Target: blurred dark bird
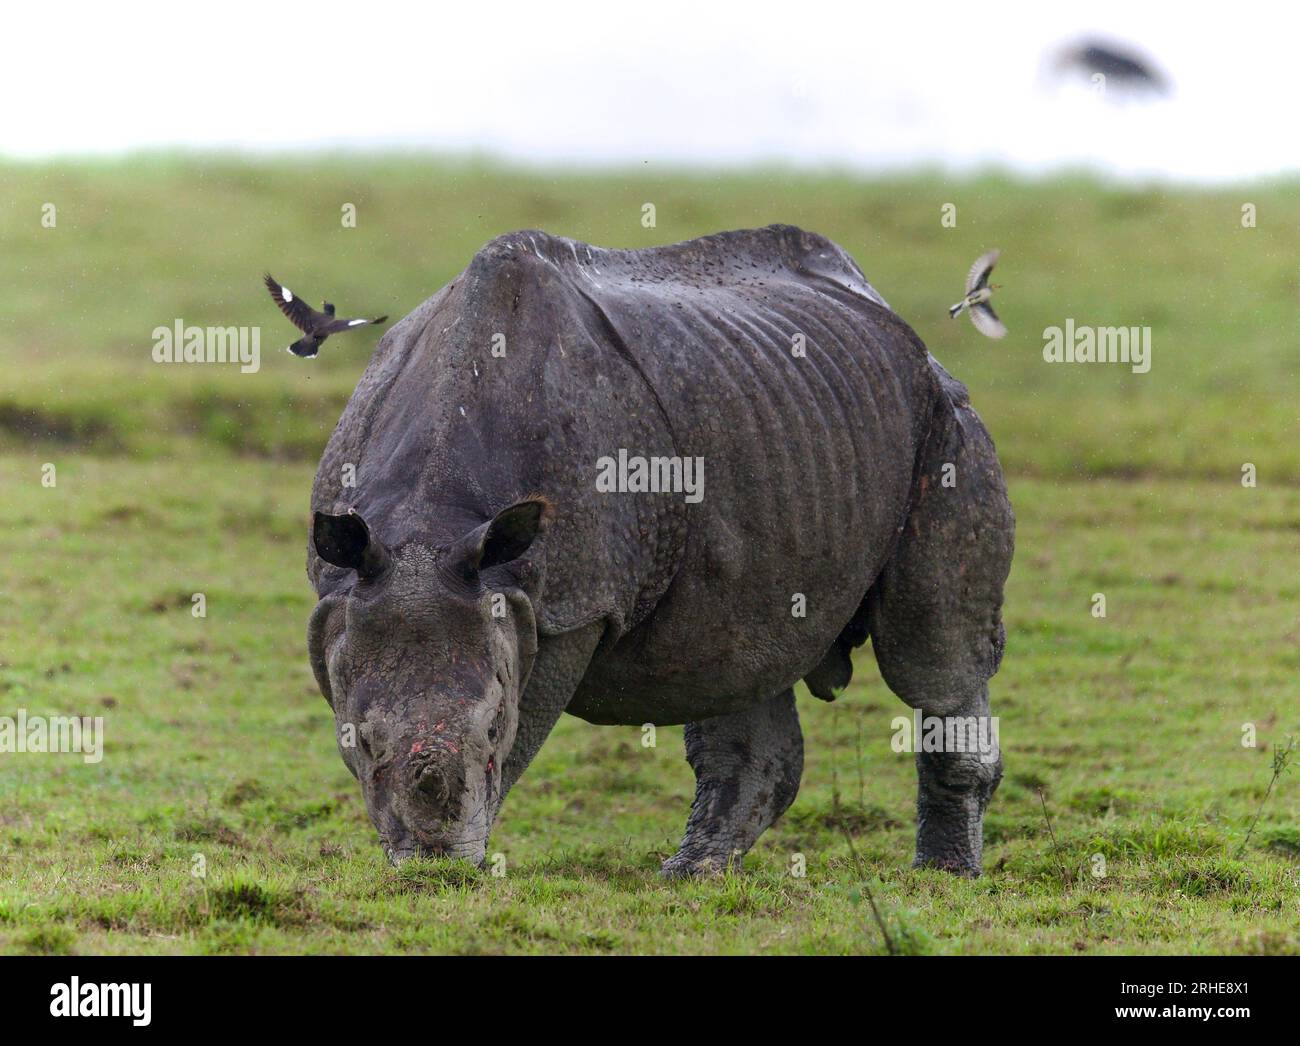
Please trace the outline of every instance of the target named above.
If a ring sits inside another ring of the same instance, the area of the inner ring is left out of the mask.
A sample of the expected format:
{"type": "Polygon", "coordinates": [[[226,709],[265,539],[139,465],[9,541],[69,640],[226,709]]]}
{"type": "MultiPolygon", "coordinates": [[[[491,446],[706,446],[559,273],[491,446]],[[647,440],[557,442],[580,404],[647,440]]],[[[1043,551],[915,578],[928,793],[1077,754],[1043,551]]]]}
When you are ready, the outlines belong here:
{"type": "Polygon", "coordinates": [[[323,301],[323,312],[316,311],[279,283],[268,272],[264,277],[264,282],[277,305],[287,318],[306,335],[288,347],[287,351],[304,358],[312,358],[317,355],[321,344],[330,335],[361,326],[384,323],[387,319],[386,315],[373,319],[335,319],[335,305],[323,301]]]}
{"type": "Polygon", "coordinates": [[[978,258],[971,268],[967,278],[964,298],[949,308],[950,317],[955,318],[964,311],[968,311],[975,327],[982,333],[991,338],[998,339],[1006,335],[1007,330],[994,311],[989,303],[994,290],[999,289],[998,285],[989,284],[989,279],[1000,255],[999,249],[992,249],[978,258]]]}
{"type": "Polygon", "coordinates": [[[1057,57],[1055,65],[1058,72],[1077,70],[1090,76],[1101,75],[1107,88],[1112,86],[1131,91],[1145,90],[1160,94],[1170,94],[1170,84],[1167,78],[1158,71],[1150,60],[1123,45],[1092,39],[1064,48],[1057,57]]]}

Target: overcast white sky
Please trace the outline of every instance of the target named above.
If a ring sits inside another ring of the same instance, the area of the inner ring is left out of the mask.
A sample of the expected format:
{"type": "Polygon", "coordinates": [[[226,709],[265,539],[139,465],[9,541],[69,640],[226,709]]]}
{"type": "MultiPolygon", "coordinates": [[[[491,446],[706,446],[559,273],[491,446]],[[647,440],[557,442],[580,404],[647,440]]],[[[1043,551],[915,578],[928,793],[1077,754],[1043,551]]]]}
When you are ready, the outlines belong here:
{"type": "Polygon", "coordinates": [[[1117,173],[1213,180],[1300,170],[1295,53],[1300,7],[1276,0],[1208,4],[1103,0],[1069,3],[782,2],[567,3],[545,0],[446,4],[376,0],[348,3],[236,2],[213,4],[39,4],[5,11],[5,58],[0,68],[0,154],[25,157],[169,147],[268,149],[401,146],[442,151],[482,150],[525,161],[736,164],[765,159],[808,165],[830,162],[867,169],[932,162],[959,168],[995,163],[1030,171],[1083,162],[1117,173]],[[1053,91],[1045,84],[1041,65],[1049,50],[1088,31],[1140,45],[1175,81],[1174,98],[1150,105],[1099,100],[1085,85],[1053,91]]]}

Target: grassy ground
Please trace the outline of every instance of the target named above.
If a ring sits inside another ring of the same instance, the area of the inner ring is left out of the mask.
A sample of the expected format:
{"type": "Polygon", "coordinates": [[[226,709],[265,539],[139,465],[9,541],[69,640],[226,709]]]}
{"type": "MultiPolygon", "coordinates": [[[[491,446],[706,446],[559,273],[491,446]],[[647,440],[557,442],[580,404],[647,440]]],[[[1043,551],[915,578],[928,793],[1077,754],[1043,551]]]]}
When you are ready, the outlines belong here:
{"type": "Polygon", "coordinates": [[[919,952],[1300,952],[1300,788],[1294,774],[1279,780],[1241,857],[1279,742],[1299,731],[1300,455],[1296,442],[1295,272],[1287,236],[1300,222],[1295,186],[1176,194],[1102,188],[1083,179],[1041,184],[925,177],[863,184],[836,177],[541,176],[465,165],[139,161],[123,165],[6,168],[0,251],[0,484],[0,714],[102,714],[108,739],[102,764],[70,756],[0,755],[0,952],[284,951],[877,952],[886,948],[863,900],[846,833],[874,881],[895,948],[919,952]],[[306,663],[302,634],[312,599],[303,572],[307,499],[314,462],[374,340],[343,343],[309,369],[277,350],[287,333],[256,281],[262,269],[344,307],[403,314],[456,273],[484,239],[523,225],[627,247],[776,219],[805,225],[837,238],[971,392],[998,441],[1019,519],[1018,554],[1007,597],[1008,654],[993,689],[1008,773],[986,820],[986,877],[973,882],[910,869],[915,771],[889,744],[892,717],[907,711],[879,681],[869,649],[860,652],[856,681],[835,706],[800,698],[809,751],[803,790],[787,817],[758,844],[745,874],[707,883],[663,884],[654,873],[680,837],[692,788],[677,729],[663,728],[651,750],[636,731],[564,721],[509,801],[492,840],[504,877],[431,861],[385,866],[306,663]],[[175,321],[263,325],[264,367],[254,376],[150,363],[151,329],[175,321]],[[1153,371],[1045,365],[1040,330],[1071,316],[1078,323],[1153,326],[1153,371]],[[979,248],[1001,245],[1007,341],[990,343],[942,315],[979,248]],[[940,228],[941,203],[958,204],[958,228],[940,228]],[[339,227],[342,203],[358,204],[358,228],[339,227]],[[1257,203],[1259,227],[1240,228],[1244,201],[1257,203]],[[643,202],[656,202],[658,228],[640,227],[643,202]],[[1258,488],[1239,483],[1245,461],[1259,466],[1258,488]],[[40,227],[44,201],[58,206],[57,228],[40,227]],[[1244,723],[1256,725],[1258,747],[1241,746],[1244,723]],[[202,592],[208,616],[191,616],[191,595],[202,592]],[[1091,615],[1093,594],[1106,594],[1107,617],[1091,615]],[[57,466],[57,486],[41,485],[45,463],[57,466]]]}

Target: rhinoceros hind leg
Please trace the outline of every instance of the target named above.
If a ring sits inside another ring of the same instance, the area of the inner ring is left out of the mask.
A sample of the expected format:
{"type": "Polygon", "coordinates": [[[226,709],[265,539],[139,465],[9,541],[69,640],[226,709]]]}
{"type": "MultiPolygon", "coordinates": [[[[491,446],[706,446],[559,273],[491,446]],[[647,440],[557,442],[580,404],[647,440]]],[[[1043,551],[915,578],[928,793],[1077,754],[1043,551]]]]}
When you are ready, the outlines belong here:
{"type": "Polygon", "coordinates": [[[684,838],[676,854],[664,862],[662,872],[670,878],[712,874],[741,867],[741,860],[762,833],[784,813],[797,795],[803,767],[803,742],[792,688],[748,710],[685,725],[686,757],[696,776],[696,792],[684,838]]]}
{"type": "Polygon", "coordinates": [[[918,495],[894,555],[868,595],[869,623],[874,651],[885,682],[903,701],[928,717],[945,717],[945,748],[949,723],[954,729],[952,750],[916,753],[918,778],[916,866],[938,867],[960,875],[977,876],[981,871],[983,815],[1003,773],[995,720],[990,718],[988,682],[1000,664],[1005,636],[1000,611],[1014,543],[1014,521],[993,445],[978,418],[967,404],[958,402],[938,419],[918,483],[918,495]]]}

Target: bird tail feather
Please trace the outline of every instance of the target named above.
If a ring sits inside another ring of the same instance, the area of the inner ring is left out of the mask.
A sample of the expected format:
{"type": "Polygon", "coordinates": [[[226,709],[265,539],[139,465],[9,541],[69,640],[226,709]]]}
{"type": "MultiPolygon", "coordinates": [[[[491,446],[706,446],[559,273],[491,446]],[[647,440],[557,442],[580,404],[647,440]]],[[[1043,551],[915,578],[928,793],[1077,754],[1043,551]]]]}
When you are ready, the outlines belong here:
{"type": "Polygon", "coordinates": [[[956,318],[967,306],[967,302],[964,300],[951,306],[948,311],[949,311],[950,318],[956,318]]]}

